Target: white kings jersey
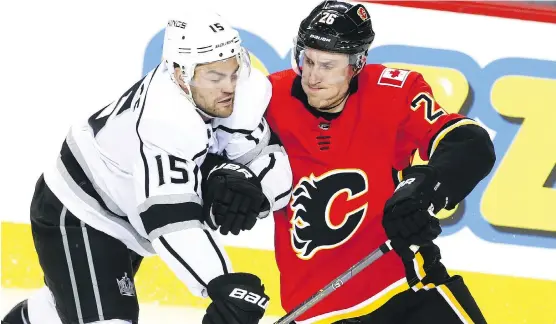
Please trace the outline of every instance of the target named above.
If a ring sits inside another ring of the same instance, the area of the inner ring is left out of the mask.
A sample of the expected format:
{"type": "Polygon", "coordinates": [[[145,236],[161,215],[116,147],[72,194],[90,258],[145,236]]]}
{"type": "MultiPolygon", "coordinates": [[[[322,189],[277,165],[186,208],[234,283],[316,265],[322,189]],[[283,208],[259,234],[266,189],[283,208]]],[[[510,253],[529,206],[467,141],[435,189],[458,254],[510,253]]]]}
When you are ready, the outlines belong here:
{"type": "Polygon", "coordinates": [[[195,295],[206,297],[205,285],[213,278],[231,270],[230,263],[214,234],[202,221],[201,166],[207,153],[215,153],[248,166],[259,178],[272,210],[284,208],[289,200],[292,176],[287,156],[281,144],[277,142],[263,116],[271,95],[271,84],[262,73],[254,69],[249,76],[241,76],[237,84],[233,114],[228,118],[214,118],[205,122],[171,78],[164,64],[160,65],[135,84],[119,98],[84,121],[71,127],[55,165],[45,170],[44,177],[50,189],[75,216],[91,226],[123,242],[129,248],[144,256],[158,254],[195,295]]]}

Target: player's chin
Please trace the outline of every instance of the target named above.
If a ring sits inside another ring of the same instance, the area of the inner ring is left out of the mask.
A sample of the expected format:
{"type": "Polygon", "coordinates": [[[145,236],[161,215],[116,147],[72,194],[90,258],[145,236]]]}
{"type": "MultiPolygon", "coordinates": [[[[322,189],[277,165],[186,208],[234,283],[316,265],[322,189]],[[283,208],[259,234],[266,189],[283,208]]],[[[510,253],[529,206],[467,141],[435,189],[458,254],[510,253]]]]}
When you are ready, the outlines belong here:
{"type": "Polygon", "coordinates": [[[226,118],[230,116],[233,112],[233,101],[229,101],[231,102],[223,103],[217,103],[216,106],[216,113],[217,117],[224,118],[226,118]]]}
{"type": "Polygon", "coordinates": [[[329,105],[330,100],[320,97],[314,97],[308,96],[308,102],[310,106],[318,110],[325,111],[333,108],[329,105]]]}

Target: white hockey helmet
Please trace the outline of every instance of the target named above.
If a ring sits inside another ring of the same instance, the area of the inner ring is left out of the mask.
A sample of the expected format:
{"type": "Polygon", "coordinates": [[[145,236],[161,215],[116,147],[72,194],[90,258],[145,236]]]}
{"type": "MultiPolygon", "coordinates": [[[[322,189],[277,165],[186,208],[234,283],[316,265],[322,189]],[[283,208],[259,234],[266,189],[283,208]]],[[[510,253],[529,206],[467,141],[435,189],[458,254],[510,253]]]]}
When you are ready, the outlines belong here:
{"type": "Polygon", "coordinates": [[[162,58],[168,69],[173,81],[178,84],[174,77],[174,70],[178,65],[181,70],[181,76],[186,85],[188,91],[183,94],[196,106],[193,100],[189,86],[193,77],[195,68],[198,64],[209,63],[235,57],[238,61],[240,68],[238,75],[243,76],[250,74],[250,61],[248,53],[241,45],[241,41],[238,31],[231,26],[225,19],[218,14],[209,10],[191,10],[186,13],[177,15],[168,21],[165,31],[162,58]]]}

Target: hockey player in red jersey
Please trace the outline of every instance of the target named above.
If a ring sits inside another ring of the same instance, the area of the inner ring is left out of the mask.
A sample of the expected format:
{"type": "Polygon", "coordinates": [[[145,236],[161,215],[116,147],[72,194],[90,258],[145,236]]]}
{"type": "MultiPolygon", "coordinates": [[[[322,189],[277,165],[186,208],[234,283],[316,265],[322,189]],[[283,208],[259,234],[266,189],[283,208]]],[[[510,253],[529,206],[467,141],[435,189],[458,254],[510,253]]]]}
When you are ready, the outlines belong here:
{"type": "Polygon", "coordinates": [[[379,64],[366,64],[367,51],[375,36],[368,11],[364,6],[335,1],[326,1],[318,5],[301,23],[292,56],[294,68],[270,75],[273,86],[273,95],[266,114],[267,120],[284,145],[293,170],[293,193],[290,205],[275,214],[275,251],[281,279],[281,302],[286,311],[290,311],[390,238],[395,253],[388,253],[296,319],[300,323],[370,323],[374,324],[467,323],[487,323],[461,276],[449,276],[440,259],[440,251],[433,241],[441,232],[439,221],[433,215],[444,208],[453,210],[492,169],[495,159],[493,145],[486,131],[474,121],[461,115],[448,113],[436,103],[431,88],[422,75],[414,71],[389,68],[379,64]],[[417,150],[427,166],[411,166],[412,156],[417,150]],[[421,247],[414,253],[408,247],[413,244],[421,247]]]}

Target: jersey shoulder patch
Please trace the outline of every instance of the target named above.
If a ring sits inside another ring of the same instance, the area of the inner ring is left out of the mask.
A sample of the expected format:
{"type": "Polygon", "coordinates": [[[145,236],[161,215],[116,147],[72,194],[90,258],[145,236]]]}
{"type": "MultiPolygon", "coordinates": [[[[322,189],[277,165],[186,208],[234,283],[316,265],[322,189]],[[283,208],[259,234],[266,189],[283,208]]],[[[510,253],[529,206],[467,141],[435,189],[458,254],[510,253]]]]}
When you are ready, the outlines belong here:
{"type": "Polygon", "coordinates": [[[409,76],[412,71],[403,69],[388,68],[384,68],[379,78],[377,83],[378,85],[402,88],[409,76]]]}

